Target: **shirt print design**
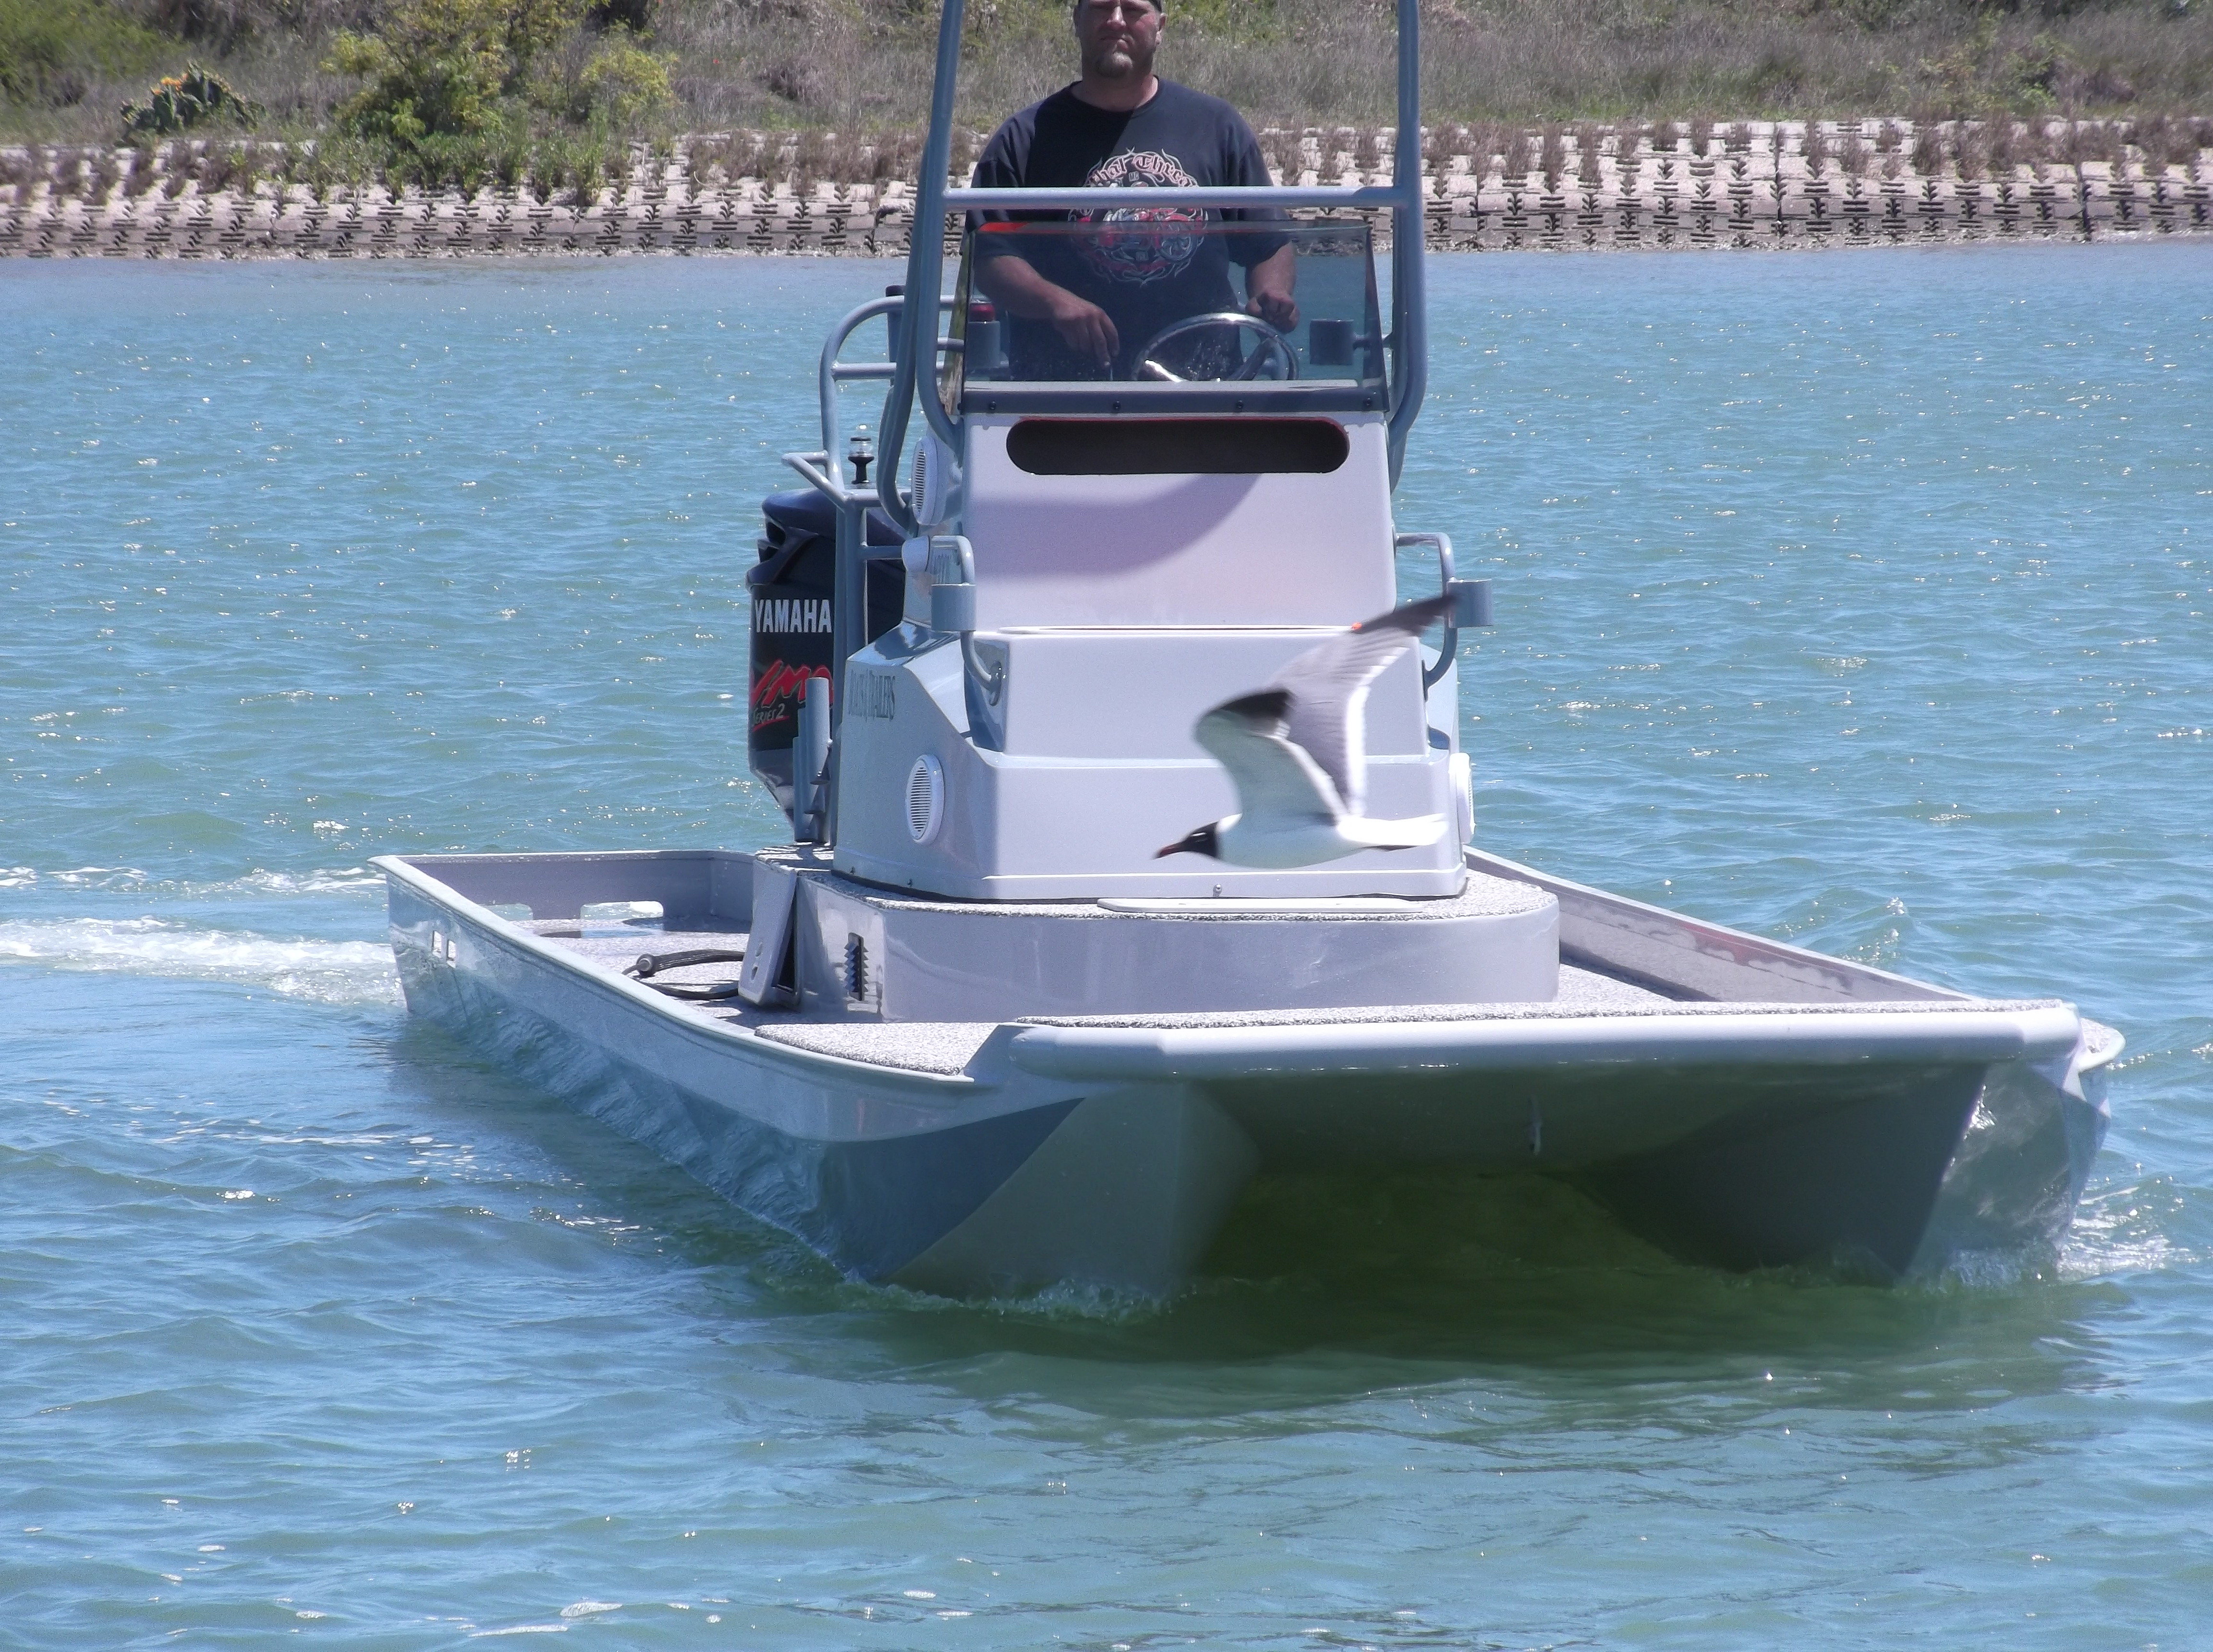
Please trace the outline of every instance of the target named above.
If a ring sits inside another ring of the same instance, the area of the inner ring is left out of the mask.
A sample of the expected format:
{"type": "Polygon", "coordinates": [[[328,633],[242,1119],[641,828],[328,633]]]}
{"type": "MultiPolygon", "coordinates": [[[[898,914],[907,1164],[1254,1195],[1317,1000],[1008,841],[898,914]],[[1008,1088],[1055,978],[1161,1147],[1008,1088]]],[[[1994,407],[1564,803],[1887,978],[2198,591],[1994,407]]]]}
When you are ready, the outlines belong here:
{"type": "MultiPolygon", "coordinates": [[[[1098,277],[1128,284],[1142,285],[1177,277],[1192,262],[1207,216],[1205,208],[1164,206],[1083,210],[1071,215],[1076,221],[1114,227],[1079,242],[1085,260],[1098,277]]],[[[1137,189],[1195,186],[1197,182],[1174,157],[1155,149],[1115,154],[1093,168],[1086,180],[1089,186],[1137,189]]]]}

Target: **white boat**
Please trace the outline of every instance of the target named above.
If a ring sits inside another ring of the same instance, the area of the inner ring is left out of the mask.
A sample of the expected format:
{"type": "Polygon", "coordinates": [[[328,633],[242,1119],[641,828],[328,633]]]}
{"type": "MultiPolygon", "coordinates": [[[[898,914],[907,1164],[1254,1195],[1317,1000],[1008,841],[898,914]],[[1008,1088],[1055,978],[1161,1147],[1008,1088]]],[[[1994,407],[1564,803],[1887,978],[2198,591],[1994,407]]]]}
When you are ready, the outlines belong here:
{"type": "MultiPolygon", "coordinates": [[[[754,600],[753,765],[790,814],[794,841],[764,851],[384,856],[394,948],[410,1007],[631,1136],[856,1277],[953,1295],[1027,1293],[1063,1283],[1159,1295],[1187,1277],[1253,1176],[1288,1167],[1366,1178],[1389,1166],[1457,1170],[1566,1178],[1672,1251],[1729,1268],[1805,1265],[1892,1279],[2052,1244],[2069,1223],[2107,1122],[2100,1087],[2122,1039],[2058,999],[1986,1000],[1699,922],[1473,850],[1470,777],[1459,745],[1458,631],[1488,622],[1488,588],[1457,578],[1445,534],[1399,530],[1390,499],[1422,394],[1425,356],[1415,3],[1400,0],[1399,162],[1389,186],[1152,190],[1146,205],[1376,208],[1393,219],[1389,327],[1381,317],[1367,219],[1180,226],[1192,240],[1266,235],[1292,247],[1301,318],[1286,332],[1224,307],[1163,324],[1109,378],[1068,379],[985,298],[978,259],[1011,247],[1037,261],[1159,251],[1160,223],[971,224],[951,292],[933,304],[887,296],[843,318],[821,357],[821,447],[787,457],[814,491],[771,502],[754,600]],[[1193,734],[1199,716],[1399,600],[1401,564],[1433,551],[1448,615],[1436,649],[1406,652],[1375,679],[1361,716],[1373,813],[1452,821],[1433,844],[1271,868],[1159,850],[1238,808],[1230,777],[1193,734]],[[841,396],[887,380],[879,455],[857,444],[845,480],[841,396]],[[847,362],[850,341],[883,317],[888,359],[847,362]],[[911,471],[900,463],[915,406],[924,414],[911,471]]],[[[942,293],[943,224],[954,211],[1126,208],[1126,191],[971,192],[945,186],[962,0],[945,0],[933,112],[905,295],[942,293]]]]}

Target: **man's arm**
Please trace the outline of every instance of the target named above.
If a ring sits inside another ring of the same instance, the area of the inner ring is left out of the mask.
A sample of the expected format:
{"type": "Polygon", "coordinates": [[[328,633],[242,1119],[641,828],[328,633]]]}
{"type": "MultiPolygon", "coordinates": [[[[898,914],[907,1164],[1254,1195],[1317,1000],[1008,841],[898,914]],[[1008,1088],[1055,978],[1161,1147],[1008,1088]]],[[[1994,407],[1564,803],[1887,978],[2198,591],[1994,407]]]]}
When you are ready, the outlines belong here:
{"type": "Polygon", "coordinates": [[[1247,271],[1247,311],[1282,332],[1289,332],[1299,325],[1299,312],[1293,295],[1295,275],[1295,248],[1288,240],[1271,254],[1253,265],[1247,271]]]}
{"type": "Polygon", "coordinates": [[[1048,321],[1070,348],[1110,367],[1119,347],[1119,332],[1106,311],[1042,277],[1025,259],[1008,252],[977,258],[973,280],[1001,310],[1025,319],[1048,321]]]}
{"type": "MultiPolygon", "coordinates": [[[[1104,311],[1043,277],[1029,261],[1010,250],[995,248],[991,223],[1008,222],[1013,215],[981,210],[971,214],[970,225],[975,230],[973,282],[1003,312],[1027,320],[1048,321],[1070,348],[1110,367],[1119,343],[1117,330],[1104,311]]],[[[987,143],[973,174],[974,186],[982,189],[1021,186],[1027,180],[1037,105],[1003,123],[987,143]]]]}
{"type": "MultiPolygon", "coordinates": [[[[1295,254],[1294,245],[1286,238],[1265,255],[1252,259],[1246,266],[1247,311],[1282,332],[1296,328],[1300,316],[1295,299],[1295,254]]],[[[1228,110],[1224,181],[1240,186],[1265,186],[1273,182],[1256,137],[1241,116],[1228,110]]],[[[1277,208],[1232,209],[1222,215],[1224,219],[1250,225],[1286,221],[1288,215],[1277,208]]]]}

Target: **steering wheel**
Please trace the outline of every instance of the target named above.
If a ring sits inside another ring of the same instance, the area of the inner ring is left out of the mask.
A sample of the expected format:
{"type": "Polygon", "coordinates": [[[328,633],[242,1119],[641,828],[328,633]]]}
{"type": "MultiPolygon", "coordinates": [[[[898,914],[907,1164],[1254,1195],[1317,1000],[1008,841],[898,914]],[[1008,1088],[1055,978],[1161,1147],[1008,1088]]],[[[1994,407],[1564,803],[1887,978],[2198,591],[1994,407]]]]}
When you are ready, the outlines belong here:
{"type": "Polygon", "coordinates": [[[1162,345],[1177,338],[1207,328],[1226,326],[1247,329],[1259,335],[1259,349],[1227,378],[1231,381],[1250,381],[1258,377],[1263,366],[1272,359],[1280,363],[1282,379],[1295,379],[1299,374],[1295,352],[1285,335],[1267,321],[1242,311],[1222,311],[1186,316],[1160,330],[1139,351],[1131,375],[1132,379],[1185,382],[1191,381],[1152,359],[1162,345]]]}

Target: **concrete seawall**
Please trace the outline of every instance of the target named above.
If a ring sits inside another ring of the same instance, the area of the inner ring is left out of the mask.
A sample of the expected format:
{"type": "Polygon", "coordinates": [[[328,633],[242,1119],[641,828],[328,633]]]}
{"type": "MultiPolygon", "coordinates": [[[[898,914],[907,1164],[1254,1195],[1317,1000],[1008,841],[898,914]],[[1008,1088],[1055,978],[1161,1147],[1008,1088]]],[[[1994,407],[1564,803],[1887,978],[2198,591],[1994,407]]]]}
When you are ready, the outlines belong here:
{"type": "MultiPolygon", "coordinates": [[[[1880,122],[1741,124],[1692,140],[1641,127],[1433,131],[1424,137],[1428,241],[1433,250],[1780,249],[2034,239],[2090,241],[2213,234],[2213,151],[2163,135],[2147,149],[2131,143],[2126,127],[2021,126],[2001,146],[1968,123],[1880,122]]],[[[291,181],[284,150],[258,145],[264,179],[242,188],[225,180],[203,189],[211,145],[174,143],[152,157],[129,151],[0,152],[13,182],[0,189],[0,256],[215,259],[740,253],[903,257],[912,223],[913,186],[897,178],[816,176],[802,163],[774,176],[729,176],[707,155],[730,152],[729,140],[695,138],[661,155],[635,150],[617,184],[584,190],[487,186],[472,191],[291,181]]],[[[1385,182],[1390,174],[1392,134],[1346,128],[1263,133],[1274,175],[1285,181],[1385,182]]],[[[865,174],[869,149],[848,149],[850,170],[865,174]]]]}

